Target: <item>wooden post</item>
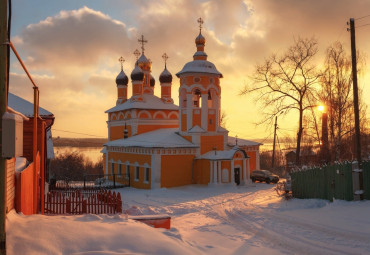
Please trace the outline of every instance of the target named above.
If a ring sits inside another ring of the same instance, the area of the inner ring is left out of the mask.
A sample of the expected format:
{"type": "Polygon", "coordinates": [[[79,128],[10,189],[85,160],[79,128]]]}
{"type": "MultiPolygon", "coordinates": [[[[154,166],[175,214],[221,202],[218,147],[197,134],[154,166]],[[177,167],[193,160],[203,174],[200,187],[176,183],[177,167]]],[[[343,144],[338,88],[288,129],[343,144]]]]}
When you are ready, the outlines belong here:
{"type": "MultiPolygon", "coordinates": [[[[7,82],[8,78],[7,76],[8,58],[8,49],[9,45],[7,44],[8,40],[7,17],[8,17],[7,10],[7,0],[2,0],[0,4],[0,128],[2,131],[2,117],[7,109],[7,97],[8,93],[7,88],[7,82]]],[[[6,253],[6,192],[6,159],[0,156],[0,254],[5,255],[6,253]]],[[[2,132],[1,130],[0,138],[0,142],[1,154],[2,152],[2,132]]]]}
{"type": "Polygon", "coordinates": [[[356,158],[358,162],[359,184],[358,190],[356,192],[360,195],[360,199],[363,200],[363,180],[361,150],[361,136],[360,131],[359,108],[358,91],[357,76],[357,62],[356,58],[357,58],[355,38],[355,27],[354,18],[350,18],[351,46],[352,66],[353,84],[354,109],[355,121],[355,144],[356,158]]]}

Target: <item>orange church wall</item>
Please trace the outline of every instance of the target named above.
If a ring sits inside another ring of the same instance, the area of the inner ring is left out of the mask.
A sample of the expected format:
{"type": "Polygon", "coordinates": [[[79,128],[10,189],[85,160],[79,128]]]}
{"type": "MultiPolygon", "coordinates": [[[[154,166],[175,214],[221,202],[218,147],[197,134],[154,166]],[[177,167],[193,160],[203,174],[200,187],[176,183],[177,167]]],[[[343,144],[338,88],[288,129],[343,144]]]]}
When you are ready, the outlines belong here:
{"type": "Polygon", "coordinates": [[[216,131],[216,124],[215,126],[216,120],[215,115],[209,115],[208,120],[208,131],[216,131]]]}
{"type": "Polygon", "coordinates": [[[217,150],[223,150],[224,141],[224,137],[221,135],[219,136],[201,136],[201,154],[203,154],[214,149],[216,146],[217,150]]]}
{"type": "Polygon", "coordinates": [[[194,180],[196,184],[208,184],[210,181],[210,162],[211,161],[202,159],[203,160],[196,160],[194,166],[194,180]]]}
{"type": "Polygon", "coordinates": [[[119,139],[122,139],[124,135],[124,126],[111,126],[110,129],[110,139],[111,141],[119,139]]]}
{"type": "Polygon", "coordinates": [[[201,115],[200,110],[201,112],[200,108],[193,110],[193,126],[194,126],[198,125],[200,128],[201,124],[201,115]],[[196,112],[197,111],[200,113],[196,114],[196,112]]]}
{"type": "Polygon", "coordinates": [[[246,151],[247,155],[250,157],[249,161],[250,171],[256,170],[256,151],[246,151]]]}
{"type": "Polygon", "coordinates": [[[190,142],[192,142],[192,136],[182,136],[182,137],[190,142]]]}
{"type": "Polygon", "coordinates": [[[135,168],[134,166],[130,166],[130,186],[135,188],[146,189],[150,189],[151,187],[151,169],[150,167],[149,176],[149,182],[145,183],[144,181],[145,169],[144,167],[139,167],[139,181],[135,180],[135,168]]]}
{"type": "MultiPolygon", "coordinates": [[[[151,185],[151,168],[150,168],[149,175],[149,182],[145,183],[144,180],[145,172],[145,168],[141,166],[145,164],[146,164],[150,167],[151,162],[151,155],[134,154],[124,153],[113,152],[109,152],[108,158],[109,162],[112,159],[115,161],[114,168],[114,173],[118,175],[118,167],[116,161],[120,160],[123,164],[122,173],[125,173],[126,170],[125,167],[126,160],[130,162],[130,164],[135,164],[136,161],[140,166],[139,167],[139,179],[137,182],[135,179],[135,166],[131,165],[130,166],[130,186],[132,187],[144,189],[150,189],[151,185]]],[[[108,163],[108,174],[111,174],[111,162],[108,163]]]]}
{"type": "Polygon", "coordinates": [[[231,181],[231,161],[229,160],[225,161],[222,161],[221,164],[221,170],[226,169],[228,169],[228,174],[229,178],[228,183],[232,182],[231,181]]]}
{"type": "Polygon", "coordinates": [[[192,170],[194,155],[163,155],[161,159],[161,187],[172,187],[179,186],[188,185],[192,183],[192,170]]]}
{"type": "Polygon", "coordinates": [[[138,134],[140,134],[152,131],[159,129],[170,128],[177,128],[178,126],[178,124],[173,124],[175,125],[142,125],[138,126],[138,134]]]}
{"type": "Polygon", "coordinates": [[[186,130],[187,124],[187,116],[186,114],[182,114],[181,117],[181,131],[188,131],[186,130]]]}
{"type": "Polygon", "coordinates": [[[125,97],[126,96],[125,89],[123,88],[119,88],[118,91],[118,97],[125,97]]]}
{"type": "Polygon", "coordinates": [[[171,92],[170,94],[171,90],[171,87],[161,87],[161,94],[164,95],[171,95],[171,92]]]}
{"type": "MultiPolygon", "coordinates": [[[[122,153],[116,152],[109,152],[108,157],[109,157],[108,160],[109,160],[113,159],[115,162],[119,160],[123,163],[124,163],[127,161],[128,161],[132,164],[136,163],[137,161],[139,165],[144,165],[146,162],[150,167],[151,161],[151,155],[139,154],[122,153]]],[[[108,164],[108,171],[110,174],[110,164],[108,164]]]]}

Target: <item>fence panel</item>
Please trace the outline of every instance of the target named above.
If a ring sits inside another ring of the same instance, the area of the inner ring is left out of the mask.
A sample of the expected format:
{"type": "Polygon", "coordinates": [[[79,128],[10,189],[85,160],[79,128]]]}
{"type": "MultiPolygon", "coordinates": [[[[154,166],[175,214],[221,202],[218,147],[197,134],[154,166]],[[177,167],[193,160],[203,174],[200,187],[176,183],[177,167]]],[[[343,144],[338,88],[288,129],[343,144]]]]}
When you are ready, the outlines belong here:
{"type": "Polygon", "coordinates": [[[370,161],[366,161],[362,164],[363,173],[363,177],[364,195],[364,199],[370,200],[370,161]]]}
{"type": "Polygon", "coordinates": [[[122,213],[122,201],[120,193],[113,192],[105,190],[95,190],[91,191],[87,190],[68,190],[66,191],[52,191],[47,194],[45,200],[45,214],[82,214],[86,213],[97,214],[109,214],[122,213]]]}
{"type": "MultiPolygon", "coordinates": [[[[333,199],[349,200],[353,200],[352,168],[352,163],[342,163],[333,165],[302,170],[291,173],[292,183],[292,192],[294,197],[299,198],[318,198],[333,201],[333,199]]],[[[364,183],[365,193],[369,194],[370,188],[370,165],[368,161],[363,164],[364,172],[364,183]]]]}

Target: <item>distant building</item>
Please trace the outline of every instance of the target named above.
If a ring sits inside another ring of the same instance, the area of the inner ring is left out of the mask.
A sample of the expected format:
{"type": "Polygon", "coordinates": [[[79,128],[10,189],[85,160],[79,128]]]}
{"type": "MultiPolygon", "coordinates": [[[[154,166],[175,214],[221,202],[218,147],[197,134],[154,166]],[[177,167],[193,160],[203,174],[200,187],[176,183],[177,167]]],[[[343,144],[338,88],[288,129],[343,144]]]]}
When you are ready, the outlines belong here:
{"type": "MultiPolygon", "coordinates": [[[[117,97],[116,106],[106,111],[108,115],[108,141],[104,146],[103,152],[105,173],[117,176],[127,176],[132,187],[148,189],[153,188],[182,186],[195,183],[212,185],[219,184],[243,185],[249,182],[250,170],[259,169],[259,144],[248,140],[238,139],[240,143],[236,144],[235,138],[228,137],[228,131],[220,126],[221,100],[221,91],[220,80],[223,76],[212,63],[207,60],[207,55],[204,50],[206,41],[202,34],[201,30],[195,41],[197,50],[193,57],[193,61],[188,62],[176,75],[180,80],[179,97],[179,106],[175,105],[171,96],[172,82],[173,78],[166,65],[159,78],[161,89],[161,97],[154,95],[155,80],[151,73],[152,63],[145,57],[143,44],[141,53],[131,74],[132,88],[132,97],[127,99],[128,79],[122,68],[116,79],[117,87],[117,97]]],[[[167,57],[165,53],[163,57],[166,63],[167,57]]],[[[144,44],[143,36],[140,41],[144,44]]]]}

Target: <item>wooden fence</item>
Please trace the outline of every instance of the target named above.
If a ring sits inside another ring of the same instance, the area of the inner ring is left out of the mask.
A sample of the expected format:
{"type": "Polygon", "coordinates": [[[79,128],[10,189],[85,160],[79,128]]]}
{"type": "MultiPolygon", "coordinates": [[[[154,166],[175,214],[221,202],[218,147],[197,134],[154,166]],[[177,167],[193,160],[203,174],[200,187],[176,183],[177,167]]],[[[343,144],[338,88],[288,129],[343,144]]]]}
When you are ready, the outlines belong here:
{"type": "MultiPolygon", "coordinates": [[[[353,176],[352,162],[344,162],[326,166],[295,171],[291,173],[292,183],[292,191],[293,197],[300,198],[315,198],[324,199],[332,201],[335,199],[345,200],[350,201],[354,199],[353,182],[353,176]]],[[[363,189],[364,199],[370,200],[370,161],[363,161],[362,167],[363,175],[363,189]]]]}
{"type": "Polygon", "coordinates": [[[122,212],[122,203],[121,196],[119,192],[113,192],[105,190],[67,190],[63,191],[52,191],[48,193],[45,197],[45,214],[51,215],[66,214],[113,214],[122,212]]]}

